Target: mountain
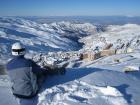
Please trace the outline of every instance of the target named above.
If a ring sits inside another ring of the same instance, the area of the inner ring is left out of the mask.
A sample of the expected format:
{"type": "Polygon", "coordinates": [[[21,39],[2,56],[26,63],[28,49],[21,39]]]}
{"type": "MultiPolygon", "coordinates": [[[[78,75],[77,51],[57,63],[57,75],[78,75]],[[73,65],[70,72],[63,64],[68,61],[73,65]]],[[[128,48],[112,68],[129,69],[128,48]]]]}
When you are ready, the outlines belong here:
{"type": "Polygon", "coordinates": [[[49,51],[69,51],[81,49],[83,44],[78,41],[81,37],[83,37],[87,36],[91,34],[97,33],[103,30],[103,27],[99,26],[96,26],[89,23],[77,23],[63,22],[65,21],[59,22],[54,22],[49,24],[43,23],[39,23],[29,20],[23,18],[9,17],[0,17],[0,43],[1,45],[0,50],[2,53],[6,53],[9,54],[11,45],[12,44],[15,42],[20,42],[26,46],[30,51],[37,52],[45,52],[45,53],[49,51]]]}

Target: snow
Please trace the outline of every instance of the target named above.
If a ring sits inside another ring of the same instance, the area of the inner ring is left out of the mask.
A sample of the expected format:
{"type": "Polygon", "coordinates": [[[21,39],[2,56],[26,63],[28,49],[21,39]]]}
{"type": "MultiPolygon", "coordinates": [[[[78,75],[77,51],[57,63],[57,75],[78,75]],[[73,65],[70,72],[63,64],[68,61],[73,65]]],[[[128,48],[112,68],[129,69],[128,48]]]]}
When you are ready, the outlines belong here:
{"type": "MultiPolygon", "coordinates": [[[[99,46],[99,48],[103,49],[105,45],[111,43],[113,44],[113,48],[115,49],[122,45],[123,44],[131,43],[129,47],[133,49],[139,48],[139,44],[138,43],[140,42],[136,42],[139,40],[140,36],[140,26],[136,24],[128,24],[124,25],[110,25],[106,27],[106,31],[104,32],[99,33],[89,36],[83,38],[79,41],[85,43],[85,45],[83,49],[81,50],[87,50],[85,49],[91,50],[95,49],[96,46],[99,46]]],[[[128,47],[126,46],[122,49],[120,50],[124,50],[128,47]]]]}
{"type": "Polygon", "coordinates": [[[135,65],[131,66],[130,64],[130,66],[126,66],[126,69],[129,69],[131,71],[139,71],[139,66],[135,65]]]}
{"type": "MultiPolygon", "coordinates": [[[[0,17],[0,34],[1,38],[8,39],[11,41],[6,43],[11,44],[16,41],[19,41],[25,45],[33,48],[35,49],[33,50],[38,52],[37,46],[38,47],[47,47],[42,49],[42,52],[44,52],[47,50],[51,51],[58,50],[76,50],[80,48],[81,46],[79,42],[74,40],[85,35],[89,35],[91,33],[96,33],[98,27],[93,25],[89,23],[82,23],[80,24],[76,23],[64,22],[60,22],[48,24],[41,24],[36,22],[21,18],[7,17],[0,17]],[[34,47],[35,45],[36,47],[34,47]]],[[[4,42],[3,44],[5,44],[4,42]]]]}
{"type": "Polygon", "coordinates": [[[88,105],[93,104],[89,101],[93,100],[97,100],[100,97],[102,100],[107,101],[111,104],[113,105],[117,105],[115,104],[118,103],[121,105],[127,105],[127,103],[123,98],[123,96],[116,88],[108,86],[107,87],[103,87],[95,86],[88,84],[84,82],[75,80],[72,84],[66,83],[68,84],[63,85],[59,85],[52,88],[46,89],[47,90],[40,94],[39,95],[39,105],[42,105],[43,102],[46,105],[57,105],[61,104],[68,105],[70,103],[81,104],[88,105]],[[112,98],[114,98],[113,103],[112,100],[111,102],[112,98]],[[67,103],[68,101],[69,103],[67,103]],[[116,98],[118,99],[115,99],[116,98]]]}
{"type": "Polygon", "coordinates": [[[100,58],[96,60],[92,61],[81,61],[77,58],[73,58],[63,62],[62,61],[60,65],[66,62],[70,62],[67,67],[67,71],[65,75],[51,76],[46,77],[46,80],[37,96],[32,99],[18,99],[13,96],[10,88],[11,84],[9,80],[7,75],[0,75],[0,101],[1,101],[0,105],[18,105],[19,102],[22,105],[86,105],[140,105],[140,73],[139,69],[140,65],[140,48],[139,44],[140,36],[140,25],[134,24],[117,25],[101,26],[97,26],[90,23],[77,23],[65,21],[60,22],[46,23],[41,24],[36,22],[21,18],[7,17],[0,17],[0,64],[4,64],[11,58],[10,49],[11,44],[15,42],[19,41],[25,45],[29,50],[25,57],[32,59],[40,65],[42,66],[45,64],[52,64],[61,58],[57,57],[53,57],[54,52],[59,51],[62,53],[62,51],[70,51],[75,50],[80,48],[79,41],[84,43],[84,47],[79,50],[79,52],[89,51],[87,50],[94,50],[98,46],[100,51],[108,44],[112,43],[113,45],[112,49],[118,48],[123,44],[125,44],[124,48],[118,50],[118,54],[110,56],[100,58]],[[132,51],[128,53],[119,54],[119,52],[125,52],[127,47],[126,44],[131,43],[129,47],[132,51]],[[131,69],[136,71],[132,72],[125,73],[123,70],[127,68],[131,69]],[[100,31],[104,29],[104,32],[100,31]],[[80,40],[78,41],[74,39],[80,40]]]}
{"type": "Polygon", "coordinates": [[[8,87],[10,87],[10,83],[7,76],[4,75],[3,77],[1,74],[0,79],[0,95],[1,93],[0,98],[0,102],[1,100],[0,104],[3,105],[19,105],[19,104],[16,99],[17,98],[13,97],[11,89],[8,87]]]}
{"type": "MultiPolygon", "coordinates": [[[[48,77],[41,90],[38,95],[38,99],[36,99],[37,97],[35,99],[31,100],[21,100],[22,104],[23,105],[33,105],[71,105],[75,104],[80,105],[94,105],[92,104],[99,105],[136,105],[140,104],[139,98],[140,96],[140,90],[139,92],[140,84],[140,74],[139,72],[133,73],[128,73],[128,74],[118,71],[114,70],[116,69],[106,69],[111,67],[110,66],[106,64],[106,67],[102,68],[101,67],[101,66],[96,65],[96,68],[92,66],[88,67],[71,68],[67,68],[67,70],[66,74],[62,76],[58,76],[48,77]],[[33,104],[34,100],[38,101],[34,104],[33,104]],[[97,68],[97,66],[100,67],[100,68],[97,68]]],[[[109,60],[110,59],[104,58],[105,61],[109,60]]],[[[131,63],[136,63],[133,61],[131,61],[131,63]]],[[[124,55],[119,55],[122,56],[124,55]]]]}
{"type": "MultiPolygon", "coordinates": [[[[135,75],[131,74],[127,74],[120,72],[113,71],[105,69],[95,68],[90,68],[92,67],[88,68],[77,68],[73,69],[71,68],[67,69],[67,73],[66,74],[62,76],[58,76],[48,77],[42,88],[42,89],[38,95],[38,105],[65,105],[71,105],[75,104],[80,105],[130,105],[136,105],[140,104],[139,97],[140,93],[139,88],[140,88],[139,77],[135,77],[135,75]]],[[[139,71],[137,75],[140,75],[139,71]]]]}
{"type": "MultiPolygon", "coordinates": [[[[125,54],[119,54],[121,55],[116,55],[108,57],[105,57],[95,62],[88,62],[88,65],[83,66],[82,64],[77,68],[67,68],[67,71],[65,75],[55,76],[50,77],[52,76],[46,78],[46,81],[40,91],[37,97],[36,97],[31,100],[21,100],[19,101],[23,104],[20,105],[74,105],[72,104],[81,105],[131,105],[139,105],[140,103],[139,99],[140,95],[140,90],[139,92],[140,84],[140,72],[125,73],[121,71],[124,67],[130,65],[135,64],[140,65],[140,59],[138,58],[131,60],[128,59],[123,62],[119,62],[121,63],[119,65],[115,63],[110,65],[108,62],[113,63],[111,59],[116,58],[124,58],[129,56],[125,54]],[[99,63],[96,62],[101,62],[99,63]]],[[[5,81],[9,82],[8,81],[4,79],[0,79],[1,83],[0,84],[7,87],[10,86],[5,84],[5,81]]],[[[7,93],[3,96],[6,97],[7,93]]],[[[134,54],[136,53],[132,53],[131,56],[134,54]]],[[[5,92],[6,90],[1,89],[5,92]]],[[[76,60],[75,63],[77,62],[76,60]]]]}

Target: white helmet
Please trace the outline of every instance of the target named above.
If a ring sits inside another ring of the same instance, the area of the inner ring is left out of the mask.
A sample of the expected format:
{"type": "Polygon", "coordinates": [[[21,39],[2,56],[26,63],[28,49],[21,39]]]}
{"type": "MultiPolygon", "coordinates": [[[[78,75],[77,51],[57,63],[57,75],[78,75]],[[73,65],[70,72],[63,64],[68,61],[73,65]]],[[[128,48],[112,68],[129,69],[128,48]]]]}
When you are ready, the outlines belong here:
{"type": "Polygon", "coordinates": [[[17,56],[21,55],[25,55],[25,48],[21,43],[17,42],[18,43],[14,43],[12,46],[12,55],[17,56]]]}

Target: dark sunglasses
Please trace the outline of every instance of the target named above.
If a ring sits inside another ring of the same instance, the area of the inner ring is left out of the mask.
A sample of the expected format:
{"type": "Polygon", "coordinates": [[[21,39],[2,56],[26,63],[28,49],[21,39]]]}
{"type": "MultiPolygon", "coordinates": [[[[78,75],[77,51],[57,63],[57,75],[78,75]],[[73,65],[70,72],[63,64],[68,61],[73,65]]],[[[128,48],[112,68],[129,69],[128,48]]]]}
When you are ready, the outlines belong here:
{"type": "Polygon", "coordinates": [[[21,48],[23,49],[12,49],[13,52],[20,52],[25,51],[25,48],[21,48]]]}

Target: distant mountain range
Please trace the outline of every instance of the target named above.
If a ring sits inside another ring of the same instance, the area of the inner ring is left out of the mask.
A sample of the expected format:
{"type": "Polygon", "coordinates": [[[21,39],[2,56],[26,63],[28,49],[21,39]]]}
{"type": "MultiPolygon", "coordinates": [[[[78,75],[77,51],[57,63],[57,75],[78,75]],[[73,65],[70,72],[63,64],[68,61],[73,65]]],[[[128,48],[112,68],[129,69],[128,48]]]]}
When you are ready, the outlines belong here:
{"type": "Polygon", "coordinates": [[[32,20],[43,23],[45,22],[46,23],[51,23],[55,21],[57,22],[62,21],[78,22],[82,22],[85,23],[85,22],[103,25],[117,25],[132,24],[140,24],[140,16],[55,16],[43,17],[39,17],[36,16],[32,17],[23,17],[30,20],[32,20]]]}

